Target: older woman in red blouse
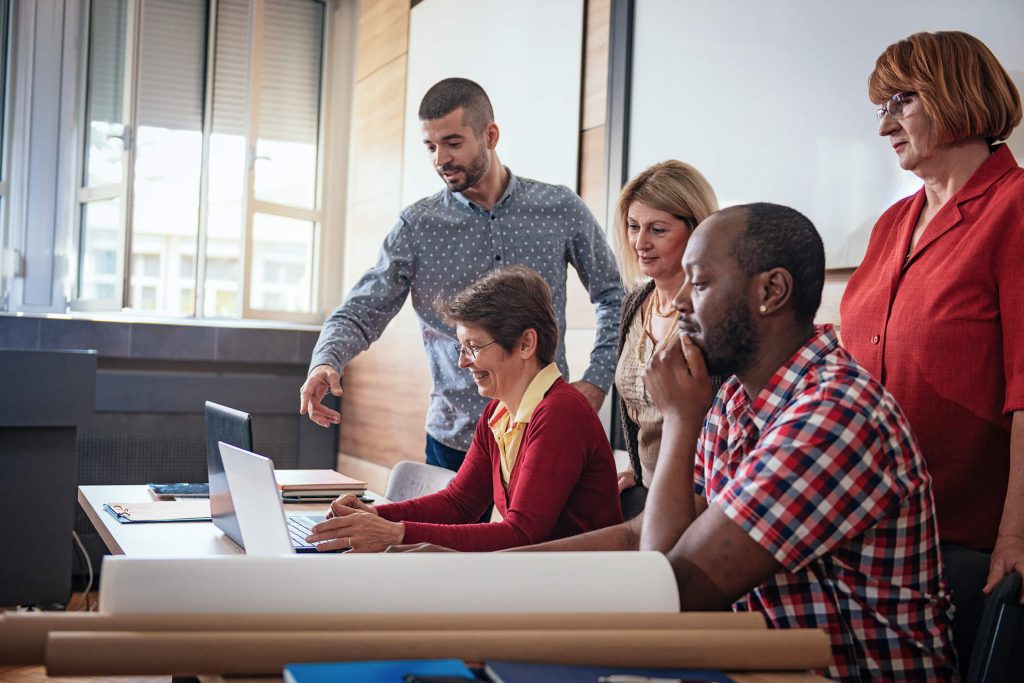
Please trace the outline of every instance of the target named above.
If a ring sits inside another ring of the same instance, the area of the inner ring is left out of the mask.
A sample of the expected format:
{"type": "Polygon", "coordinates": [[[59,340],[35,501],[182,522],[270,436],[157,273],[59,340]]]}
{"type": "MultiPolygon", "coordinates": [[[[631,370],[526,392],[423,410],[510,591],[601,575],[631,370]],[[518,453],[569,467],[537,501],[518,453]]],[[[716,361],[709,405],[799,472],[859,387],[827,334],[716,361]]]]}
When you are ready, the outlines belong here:
{"type": "Polygon", "coordinates": [[[347,493],[332,503],[328,519],[315,526],[307,541],[319,543],[318,550],[352,549],[356,552],[377,552],[396,544],[431,543],[462,551],[493,551],[576,535],[622,522],[614,459],[601,422],[585,396],[564,380],[554,360],[559,337],[549,285],[532,269],[516,265],[489,272],[450,299],[436,304],[441,318],[456,328],[459,367],[471,372],[480,394],[493,399],[484,409],[465,460],[455,477],[444,490],[398,503],[369,506],[347,493]],[[476,523],[492,503],[497,514],[489,523],[476,523]]]}
{"type": "Polygon", "coordinates": [[[879,106],[880,133],[891,145],[899,165],[924,181],[921,190],[890,207],[875,225],[864,261],[851,278],[841,304],[842,340],[859,361],[882,380],[904,409],[919,441],[933,479],[942,542],[991,553],[986,593],[1012,568],[1024,573],[1024,173],[1003,141],[1021,121],[1021,98],[1012,80],[983,42],[962,32],[917,33],[885,49],[869,80],[869,96],[879,106]]]}

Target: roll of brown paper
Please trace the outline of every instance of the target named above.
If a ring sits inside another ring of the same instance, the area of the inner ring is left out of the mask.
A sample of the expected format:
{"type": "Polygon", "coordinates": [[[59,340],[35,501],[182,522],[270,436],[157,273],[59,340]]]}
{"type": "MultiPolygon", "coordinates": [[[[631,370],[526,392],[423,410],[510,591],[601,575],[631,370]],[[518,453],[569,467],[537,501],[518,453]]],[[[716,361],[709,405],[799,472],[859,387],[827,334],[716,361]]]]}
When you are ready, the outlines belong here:
{"type": "Polygon", "coordinates": [[[724,612],[657,614],[465,614],[347,614],[341,615],[305,614],[183,614],[113,615],[93,613],[57,613],[25,612],[0,616],[0,665],[30,665],[44,663],[45,641],[48,633],[59,631],[316,631],[328,632],[398,630],[408,631],[562,629],[572,630],[631,629],[766,629],[763,615],[751,612],[740,613],[724,612]]]}
{"type": "Polygon", "coordinates": [[[48,675],[140,675],[279,674],[286,663],[295,662],[375,660],[425,658],[455,658],[476,662],[496,659],[598,666],[690,667],[735,670],[802,670],[827,667],[830,657],[828,636],[817,629],[770,630],[663,630],[641,629],[626,631],[592,630],[390,631],[334,633],[312,632],[165,632],[161,633],[55,632],[48,637],[45,661],[48,675]]]}

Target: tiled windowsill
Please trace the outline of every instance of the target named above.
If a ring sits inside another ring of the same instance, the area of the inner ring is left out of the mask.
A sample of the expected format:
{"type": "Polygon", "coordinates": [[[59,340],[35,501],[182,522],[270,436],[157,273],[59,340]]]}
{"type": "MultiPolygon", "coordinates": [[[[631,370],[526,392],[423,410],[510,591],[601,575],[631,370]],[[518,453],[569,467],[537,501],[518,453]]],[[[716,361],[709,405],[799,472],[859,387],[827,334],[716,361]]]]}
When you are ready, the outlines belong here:
{"type": "Polygon", "coordinates": [[[76,313],[67,315],[40,315],[0,314],[0,348],[43,349],[95,349],[101,358],[184,361],[218,361],[238,363],[308,364],[319,333],[317,326],[276,321],[165,319],[113,314],[76,313]]]}

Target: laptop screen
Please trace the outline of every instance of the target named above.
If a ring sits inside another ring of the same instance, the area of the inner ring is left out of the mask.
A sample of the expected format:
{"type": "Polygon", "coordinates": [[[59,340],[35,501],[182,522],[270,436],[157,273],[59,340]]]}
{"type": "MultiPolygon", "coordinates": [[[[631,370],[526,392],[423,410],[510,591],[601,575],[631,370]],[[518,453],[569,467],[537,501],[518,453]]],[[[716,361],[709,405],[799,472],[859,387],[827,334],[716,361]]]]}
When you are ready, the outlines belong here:
{"type": "Polygon", "coordinates": [[[228,481],[225,473],[218,442],[223,442],[249,451],[253,450],[252,442],[251,419],[249,414],[211,402],[205,402],[205,415],[209,489],[211,516],[214,524],[237,544],[244,547],[239,525],[232,502],[228,481]]]}

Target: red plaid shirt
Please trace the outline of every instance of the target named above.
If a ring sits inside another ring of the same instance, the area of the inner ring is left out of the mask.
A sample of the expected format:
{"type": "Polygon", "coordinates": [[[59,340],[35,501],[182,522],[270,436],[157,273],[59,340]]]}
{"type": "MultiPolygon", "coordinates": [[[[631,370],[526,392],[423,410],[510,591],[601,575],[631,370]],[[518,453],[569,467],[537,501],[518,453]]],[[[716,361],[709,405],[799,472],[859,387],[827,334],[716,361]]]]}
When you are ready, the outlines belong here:
{"type": "Polygon", "coordinates": [[[930,478],[908,423],[892,396],[842,349],[830,327],[825,326],[774,375],[753,402],[734,376],[722,386],[706,419],[696,462],[695,491],[717,505],[785,568],[735,603],[734,610],[761,611],[772,626],[821,628],[831,636],[832,663],[825,675],[845,681],[956,680],[951,624],[953,610],[943,576],[930,478]]]}

